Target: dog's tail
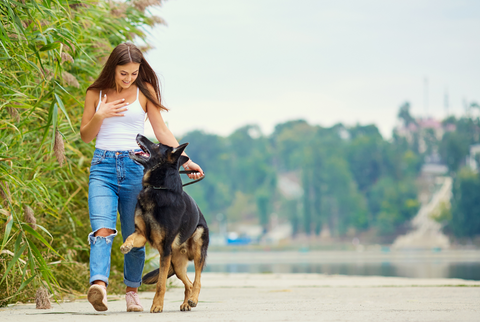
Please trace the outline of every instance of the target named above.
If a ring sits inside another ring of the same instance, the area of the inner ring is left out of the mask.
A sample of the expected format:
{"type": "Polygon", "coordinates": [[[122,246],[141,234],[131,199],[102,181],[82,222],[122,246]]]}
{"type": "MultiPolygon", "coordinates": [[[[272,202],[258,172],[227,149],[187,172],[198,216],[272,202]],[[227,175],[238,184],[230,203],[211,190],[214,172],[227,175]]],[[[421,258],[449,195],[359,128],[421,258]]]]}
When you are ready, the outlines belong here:
{"type": "MultiPolygon", "coordinates": [[[[157,283],[159,274],[159,270],[158,268],[146,274],[142,277],[142,282],[145,284],[153,284],[157,283]]],[[[175,274],[173,264],[171,264],[169,270],[168,274],[168,278],[169,278],[175,274]]]]}

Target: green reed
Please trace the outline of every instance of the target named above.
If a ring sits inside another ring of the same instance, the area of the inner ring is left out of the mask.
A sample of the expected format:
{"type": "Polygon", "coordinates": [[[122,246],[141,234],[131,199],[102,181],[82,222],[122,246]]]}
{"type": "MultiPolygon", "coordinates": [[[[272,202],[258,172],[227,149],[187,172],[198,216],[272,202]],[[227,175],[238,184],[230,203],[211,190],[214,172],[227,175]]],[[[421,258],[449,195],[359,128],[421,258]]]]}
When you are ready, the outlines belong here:
{"type": "MultiPolygon", "coordinates": [[[[19,301],[31,300],[37,287],[43,285],[56,295],[72,292],[84,292],[88,283],[88,252],[87,235],[90,230],[87,205],[89,164],[94,148],[92,144],[87,145],[80,140],[79,127],[83,111],[83,102],[86,89],[97,76],[110,51],[118,44],[138,37],[144,39],[149,27],[162,21],[149,13],[147,8],[153,2],[139,1],[116,2],[112,1],[41,0],[27,1],[0,0],[0,244],[0,306],[19,301]]],[[[113,275],[122,270],[123,256],[114,252],[112,263],[113,275]]]]}

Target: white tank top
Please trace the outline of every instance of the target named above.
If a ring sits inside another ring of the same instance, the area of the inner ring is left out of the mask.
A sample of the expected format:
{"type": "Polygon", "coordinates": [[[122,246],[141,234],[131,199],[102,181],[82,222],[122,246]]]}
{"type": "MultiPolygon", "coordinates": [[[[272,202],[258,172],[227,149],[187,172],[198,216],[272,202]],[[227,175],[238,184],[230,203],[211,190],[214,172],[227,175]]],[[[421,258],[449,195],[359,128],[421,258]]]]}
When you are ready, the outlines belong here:
{"type": "MultiPolygon", "coordinates": [[[[123,112],[124,116],[116,117],[110,117],[104,119],[96,138],[95,148],[112,151],[122,151],[138,149],[136,138],[137,134],[144,134],[145,112],[141,106],[139,100],[139,90],[137,86],[137,96],[135,101],[127,106],[129,110],[123,112]]],[[[99,102],[96,108],[97,111],[101,103],[102,95],[102,91],[100,90],[99,102]]]]}

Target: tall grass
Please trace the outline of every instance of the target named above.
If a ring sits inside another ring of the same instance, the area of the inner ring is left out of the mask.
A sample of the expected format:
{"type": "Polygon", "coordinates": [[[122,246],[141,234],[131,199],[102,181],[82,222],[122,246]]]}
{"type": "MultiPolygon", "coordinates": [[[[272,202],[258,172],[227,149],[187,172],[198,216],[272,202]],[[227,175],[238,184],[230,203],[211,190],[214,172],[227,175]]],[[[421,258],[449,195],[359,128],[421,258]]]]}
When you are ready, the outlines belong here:
{"type": "MultiPolygon", "coordinates": [[[[87,204],[89,161],[93,153],[93,145],[84,144],[80,139],[78,131],[83,109],[85,90],[97,76],[108,54],[119,43],[138,37],[144,39],[147,27],[162,22],[159,18],[151,16],[146,8],[161,1],[132,1],[118,2],[110,1],[42,0],[26,1],[0,0],[0,289],[0,306],[13,302],[32,299],[35,289],[42,284],[53,293],[60,294],[67,291],[84,291],[88,281],[88,254],[87,235],[90,230],[87,204]]],[[[116,254],[113,259],[114,273],[122,270],[122,257],[116,254]]]]}

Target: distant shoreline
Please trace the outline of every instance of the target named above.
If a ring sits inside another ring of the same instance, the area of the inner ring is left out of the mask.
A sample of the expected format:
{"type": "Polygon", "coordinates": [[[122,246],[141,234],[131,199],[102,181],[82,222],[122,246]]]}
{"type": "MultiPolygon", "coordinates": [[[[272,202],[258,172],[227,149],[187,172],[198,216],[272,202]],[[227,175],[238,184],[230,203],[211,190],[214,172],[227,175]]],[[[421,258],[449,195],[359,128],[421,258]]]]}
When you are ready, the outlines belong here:
{"type": "Polygon", "coordinates": [[[232,260],[239,263],[261,263],[284,262],[292,260],[300,260],[318,263],[333,262],[355,262],[360,261],[364,262],[390,260],[388,261],[421,260],[444,260],[450,262],[460,261],[463,262],[480,262],[480,250],[418,250],[413,249],[409,250],[402,250],[376,251],[372,250],[360,251],[352,251],[348,250],[344,251],[307,251],[303,252],[297,251],[209,251],[208,263],[221,263],[232,260]]]}

